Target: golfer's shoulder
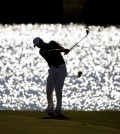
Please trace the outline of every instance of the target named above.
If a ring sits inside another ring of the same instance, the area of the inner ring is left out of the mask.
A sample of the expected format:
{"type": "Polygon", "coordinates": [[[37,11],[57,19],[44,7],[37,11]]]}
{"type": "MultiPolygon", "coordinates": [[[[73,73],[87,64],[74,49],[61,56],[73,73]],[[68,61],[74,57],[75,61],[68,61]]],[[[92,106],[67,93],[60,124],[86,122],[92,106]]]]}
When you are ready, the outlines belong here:
{"type": "Polygon", "coordinates": [[[59,45],[56,41],[52,40],[49,42],[49,45],[59,45]]]}
{"type": "Polygon", "coordinates": [[[61,45],[57,42],[53,40],[49,42],[49,45],[53,47],[51,48],[61,48],[61,45]]]}

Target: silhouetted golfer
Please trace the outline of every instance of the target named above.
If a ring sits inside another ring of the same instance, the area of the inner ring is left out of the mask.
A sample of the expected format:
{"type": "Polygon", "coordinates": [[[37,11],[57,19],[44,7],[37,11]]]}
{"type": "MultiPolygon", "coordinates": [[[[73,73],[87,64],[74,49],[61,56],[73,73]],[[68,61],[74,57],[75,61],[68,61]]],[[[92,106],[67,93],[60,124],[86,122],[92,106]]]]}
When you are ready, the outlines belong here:
{"type": "Polygon", "coordinates": [[[33,39],[34,48],[36,46],[41,49],[40,50],[39,52],[41,56],[45,59],[48,64],[49,67],[48,72],[49,74],[47,80],[47,85],[46,90],[47,96],[48,106],[46,110],[47,114],[51,116],[57,115],[61,115],[62,113],[61,109],[62,105],[62,91],[64,83],[64,81],[67,75],[67,71],[65,62],[62,55],[61,56],[61,52],[64,52],[64,54],[68,54],[69,53],[69,49],[66,49],[59,45],[60,44],[54,41],[50,41],[49,43],[45,43],[41,38],[37,37],[33,39]],[[57,101],[56,107],[54,109],[53,98],[53,92],[55,88],[56,97],[57,101]]]}

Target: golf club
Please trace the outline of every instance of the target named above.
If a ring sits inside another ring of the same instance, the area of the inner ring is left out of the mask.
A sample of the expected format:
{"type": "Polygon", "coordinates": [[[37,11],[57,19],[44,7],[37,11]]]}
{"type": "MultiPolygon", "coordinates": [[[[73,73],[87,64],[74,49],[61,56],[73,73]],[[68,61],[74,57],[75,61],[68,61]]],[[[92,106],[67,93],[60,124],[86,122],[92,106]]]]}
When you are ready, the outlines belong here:
{"type": "Polygon", "coordinates": [[[70,52],[76,45],[77,47],[77,44],[81,41],[89,34],[89,30],[86,30],[86,35],[74,45],[70,48],[70,52]]]}
{"type": "Polygon", "coordinates": [[[78,77],[81,77],[82,73],[83,75],[82,71],[79,71],[78,73],[78,77]]]}

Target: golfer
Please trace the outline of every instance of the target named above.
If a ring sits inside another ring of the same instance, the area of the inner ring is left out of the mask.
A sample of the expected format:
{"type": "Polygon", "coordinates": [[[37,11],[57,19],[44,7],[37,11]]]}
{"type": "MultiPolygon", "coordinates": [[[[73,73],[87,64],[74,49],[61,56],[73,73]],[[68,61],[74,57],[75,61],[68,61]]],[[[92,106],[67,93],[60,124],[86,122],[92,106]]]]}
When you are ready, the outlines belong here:
{"type": "Polygon", "coordinates": [[[37,37],[33,39],[34,48],[36,45],[39,49],[40,48],[39,52],[41,56],[45,59],[48,64],[49,67],[48,72],[47,85],[46,89],[47,99],[48,105],[46,111],[50,116],[56,115],[60,115],[62,111],[61,112],[62,104],[62,91],[65,79],[67,75],[67,71],[65,62],[62,55],[61,56],[61,52],[64,52],[64,54],[68,54],[69,53],[69,49],[66,49],[59,45],[60,44],[54,41],[50,41],[49,43],[45,43],[40,37],[37,37]],[[53,93],[54,89],[55,89],[57,104],[56,102],[56,107],[54,107],[53,100],[53,93]]]}

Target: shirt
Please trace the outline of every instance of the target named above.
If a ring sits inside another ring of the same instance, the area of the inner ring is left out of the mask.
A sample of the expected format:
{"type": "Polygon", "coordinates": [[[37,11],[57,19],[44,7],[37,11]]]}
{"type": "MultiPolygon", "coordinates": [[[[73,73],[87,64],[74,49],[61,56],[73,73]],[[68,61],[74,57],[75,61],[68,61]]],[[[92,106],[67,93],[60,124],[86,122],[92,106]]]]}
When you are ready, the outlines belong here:
{"type": "Polygon", "coordinates": [[[48,50],[58,49],[62,49],[64,47],[61,47],[58,43],[54,41],[50,41],[49,43],[45,43],[45,47],[41,48],[39,52],[41,56],[45,59],[48,64],[49,67],[53,66],[58,67],[60,65],[65,63],[64,59],[63,58],[63,57],[60,52],[53,52],[48,50]]]}

